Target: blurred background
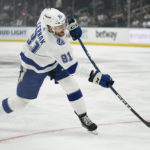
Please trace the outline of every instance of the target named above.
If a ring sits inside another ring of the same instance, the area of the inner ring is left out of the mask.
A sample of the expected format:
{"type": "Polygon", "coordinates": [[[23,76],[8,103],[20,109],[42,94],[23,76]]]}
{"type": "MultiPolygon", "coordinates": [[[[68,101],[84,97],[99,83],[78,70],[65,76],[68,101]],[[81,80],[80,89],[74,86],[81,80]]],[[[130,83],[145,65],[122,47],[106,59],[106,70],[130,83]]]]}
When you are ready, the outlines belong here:
{"type": "Polygon", "coordinates": [[[31,26],[29,27],[35,26],[41,12],[44,8],[51,7],[57,8],[65,13],[67,17],[74,15],[77,19],[79,23],[82,27],[124,27],[145,28],[149,28],[150,26],[150,0],[0,0],[0,25],[1,27],[6,26],[15,26],[13,27],[22,26],[31,26]]]}

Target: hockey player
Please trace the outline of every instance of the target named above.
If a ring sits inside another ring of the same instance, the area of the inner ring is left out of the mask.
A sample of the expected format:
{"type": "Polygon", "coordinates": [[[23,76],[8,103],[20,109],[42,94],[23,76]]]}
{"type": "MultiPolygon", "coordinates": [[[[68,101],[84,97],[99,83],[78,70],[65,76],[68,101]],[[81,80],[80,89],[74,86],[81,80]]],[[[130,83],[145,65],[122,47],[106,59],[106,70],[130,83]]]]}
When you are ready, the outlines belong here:
{"type": "MultiPolygon", "coordinates": [[[[97,125],[91,121],[87,114],[86,107],[85,107],[82,93],[77,83],[72,75],[78,70],[78,63],[73,54],[72,48],[67,39],[66,32],[66,18],[64,14],[58,10],[53,8],[45,8],[42,12],[36,26],[35,31],[31,35],[25,44],[20,54],[20,58],[21,62],[20,72],[18,81],[16,97],[14,98],[7,98],[2,101],[0,108],[0,113],[12,113],[12,112],[23,108],[32,100],[37,98],[40,88],[45,78],[49,75],[51,79],[55,79],[55,83],[59,83],[66,93],[69,101],[73,108],[75,113],[79,118],[83,127],[84,127],[89,131],[96,131],[97,125]]],[[[89,81],[100,85],[104,87],[108,87],[113,84],[113,81],[109,75],[104,75],[97,71],[96,72],[89,70],[89,81]]],[[[69,22],[68,28],[73,39],[74,40],[81,37],[82,33],[81,29],[75,20],[73,18],[69,22]]]]}

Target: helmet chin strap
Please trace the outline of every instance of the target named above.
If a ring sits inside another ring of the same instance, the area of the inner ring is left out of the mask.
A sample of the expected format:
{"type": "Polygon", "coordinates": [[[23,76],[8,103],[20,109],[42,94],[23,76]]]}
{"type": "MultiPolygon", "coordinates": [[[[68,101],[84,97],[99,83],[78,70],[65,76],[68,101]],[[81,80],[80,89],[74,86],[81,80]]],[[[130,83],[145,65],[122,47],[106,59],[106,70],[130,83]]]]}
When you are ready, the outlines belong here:
{"type": "Polygon", "coordinates": [[[52,30],[55,35],[55,27],[52,27],[52,30]]]}
{"type": "Polygon", "coordinates": [[[54,35],[55,33],[55,27],[52,27],[48,25],[47,27],[49,32],[53,33],[54,35]],[[51,29],[48,28],[51,27],[51,29]]]}

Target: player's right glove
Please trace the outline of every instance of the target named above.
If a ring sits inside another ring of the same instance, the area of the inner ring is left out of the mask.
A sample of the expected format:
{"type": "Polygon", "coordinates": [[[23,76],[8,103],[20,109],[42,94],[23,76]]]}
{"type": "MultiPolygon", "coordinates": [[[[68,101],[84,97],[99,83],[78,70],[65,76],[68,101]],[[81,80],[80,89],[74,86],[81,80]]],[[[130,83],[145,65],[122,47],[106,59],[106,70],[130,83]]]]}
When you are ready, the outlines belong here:
{"type": "Polygon", "coordinates": [[[114,82],[110,76],[111,75],[105,74],[103,74],[97,70],[98,71],[94,72],[93,69],[90,74],[90,76],[88,80],[91,82],[93,82],[93,83],[101,85],[103,87],[108,88],[114,84],[114,82]]]}
{"type": "Polygon", "coordinates": [[[68,20],[68,29],[73,40],[76,40],[81,37],[82,33],[82,31],[80,27],[79,25],[78,27],[78,24],[76,20],[77,19],[72,18],[68,20]]]}

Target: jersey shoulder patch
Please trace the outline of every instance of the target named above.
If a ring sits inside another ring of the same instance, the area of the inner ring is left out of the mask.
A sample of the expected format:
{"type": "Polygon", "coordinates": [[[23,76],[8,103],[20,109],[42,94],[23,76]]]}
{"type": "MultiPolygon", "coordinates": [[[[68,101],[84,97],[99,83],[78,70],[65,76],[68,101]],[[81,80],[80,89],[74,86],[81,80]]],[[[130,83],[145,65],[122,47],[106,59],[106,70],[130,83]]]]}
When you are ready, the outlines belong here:
{"type": "Polygon", "coordinates": [[[60,46],[65,45],[65,41],[59,38],[57,40],[57,44],[60,45],[60,46]]]}

